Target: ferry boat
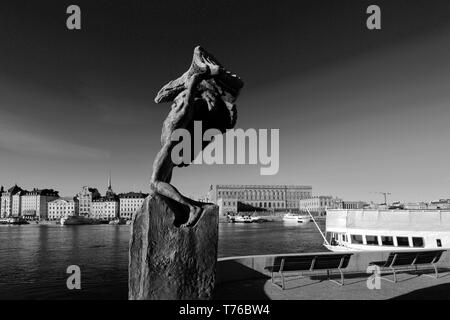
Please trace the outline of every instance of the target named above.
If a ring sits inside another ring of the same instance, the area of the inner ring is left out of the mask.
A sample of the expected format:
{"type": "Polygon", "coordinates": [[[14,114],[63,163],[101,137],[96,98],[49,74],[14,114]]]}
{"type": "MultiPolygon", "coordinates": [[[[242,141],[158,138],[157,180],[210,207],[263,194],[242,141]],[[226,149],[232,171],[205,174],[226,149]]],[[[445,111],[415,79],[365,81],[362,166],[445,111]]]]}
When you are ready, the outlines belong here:
{"type": "Polygon", "coordinates": [[[326,234],[322,235],[325,241],[324,246],[331,251],[393,251],[416,250],[420,248],[429,249],[450,248],[450,211],[438,210],[377,210],[373,209],[359,210],[350,210],[334,209],[326,212],[326,234]]]}
{"type": "Polygon", "coordinates": [[[93,219],[78,215],[74,215],[70,216],[64,217],[60,219],[60,224],[63,225],[82,225],[95,224],[95,220],[93,219]]]}
{"type": "Polygon", "coordinates": [[[252,217],[250,216],[235,216],[233,220],[234,223],[252,223],[253,221],[252,217]]]}
{"type": "Polygon", "coordinates": [[[268,220],[259,216],[239,215],[235,215],[233,216],[229,215],[228,218],[230,222],[235,223],[257,223],[268,222],[268,220]]]}
{"type": "Polygon", "coordinates": [[[16,225],[27,224],[29,223],[23,218],[21,217],[7,217],[9,218],[4,218],[0,219],[0,224],[16,225]]]}
{"type": "Polygon", "coordinates": [[[108,223],[111,225],[125,225],[127,221],[125,221],[127,220],[122,218],[118,218],[113,220],[112,220],[108,223]]]}
{"type": "Polygon", "coordinates": [[[288,213],[283,216],[283,221],[289,222],[306,223],[310,222],[311,219],[310,216],[305,215],[301,215],[289,213],[288,213]]]}

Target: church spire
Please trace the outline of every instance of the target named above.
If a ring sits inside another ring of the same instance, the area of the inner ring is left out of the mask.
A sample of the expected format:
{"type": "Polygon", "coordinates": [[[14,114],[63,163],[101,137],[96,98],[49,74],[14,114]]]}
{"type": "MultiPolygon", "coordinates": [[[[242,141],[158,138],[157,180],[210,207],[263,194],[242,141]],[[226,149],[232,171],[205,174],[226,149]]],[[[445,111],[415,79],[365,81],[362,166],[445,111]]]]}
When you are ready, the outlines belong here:
{"type": "Polygon", "coordinates": [[[111,169],[109,172],[108,181],[108,185],[106,195],[109,196],[113,195],[114,193],[112,189],[111,174],[111,169]]]}
{"type": "Polygon", "coordinates": [[[109,171],[108,186],[108,190],[112,190],[111,179],[111,170],[109,171]]]}

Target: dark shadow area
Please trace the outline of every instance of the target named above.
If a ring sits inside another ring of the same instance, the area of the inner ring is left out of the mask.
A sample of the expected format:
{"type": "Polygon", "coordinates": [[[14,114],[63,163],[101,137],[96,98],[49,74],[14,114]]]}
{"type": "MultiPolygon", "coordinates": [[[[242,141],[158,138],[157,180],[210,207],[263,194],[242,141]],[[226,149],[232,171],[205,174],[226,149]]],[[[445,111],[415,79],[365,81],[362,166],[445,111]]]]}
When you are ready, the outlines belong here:
{"type": "Polygon", "coordinates": [[[237,205],[237,211],[240,212],[266,212],[267,210],[263,208],[258,207],[248,204],[240,202],[238,202],[237,205]]]}
{"type": "Polygon", "coordinates": [[[441,284],[438,285],[413,291],[409,293],[393,298],[392,300],[450,300],[450,284],[441,284]]]}
{"type": "Polygon", "coordinates": [[[249,300],[271,300],[264,291],[264,286],[268,279],[271,279],[263,274],[239,263],[235,261],[223,261],[218,263],[217,272],[217,279],[219,283],[215,286],[213,294],[213,300],[238,300],[242,299],[249,300]],[[220,283],[224,278],[231,278],[234,280],[220,283]]]}
{"type": "Polygon", "coordinates": [[[306,283],[302,283],[302,281],[306,278],[312,279],[312,277],[304,276],[296,276],[294,277],[285,277],[285,286],[284,290],[283,290],[281,286],[282,282],[281,276],[280,278],[275,278],[273,283],[272,284],[274,287],[280,289],[278,290],[286,291],[288,290],[301,288],[311,286],[313,286],[327,280],[327,277],[319,279],[318,278],[316,282],[306,283]],[[298,285],[295,284],[298,283],[298,285]]]}

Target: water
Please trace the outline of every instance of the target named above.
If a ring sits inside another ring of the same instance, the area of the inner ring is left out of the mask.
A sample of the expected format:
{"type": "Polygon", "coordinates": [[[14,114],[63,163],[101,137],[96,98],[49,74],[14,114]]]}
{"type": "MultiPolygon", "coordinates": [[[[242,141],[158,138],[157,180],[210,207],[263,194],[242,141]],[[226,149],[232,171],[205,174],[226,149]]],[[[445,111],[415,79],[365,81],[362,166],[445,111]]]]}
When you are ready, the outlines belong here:
{"type": "MultiPolygon", "coordinates": [[[[322,245],[323,239],[315,226],[312,222],[304,225],[293,222],[286,223],[282,222],[272,222],[268,223],[253,223],[249,224],[235,223],[223,223],[219,224],[219,257],[266,254],[312,252],[327,251],[322,245]]],[[[324,224],[323,222],[318,225],[324,230],[324,224]]]]}
{"type": "MultiPolygon", "coordinates": [[[[12,226],[0,225],[0,299],[127,299],[128,255],[129,226],[91,225],[82,226],[34,225],[12,226]],[[67,290],[66,281],[69,276],[66,272],[68,265],[78,265],[81,269],[81,278],[82,290],[67,290]]],[[[245,255],[279,253],[293,253],[319,251],[324,251],[321,237],[313,223],[301,225],[291,223],[274,222],[257,224],[236,224],[220,223],[219,228],[219,257],[245,255]]]]}

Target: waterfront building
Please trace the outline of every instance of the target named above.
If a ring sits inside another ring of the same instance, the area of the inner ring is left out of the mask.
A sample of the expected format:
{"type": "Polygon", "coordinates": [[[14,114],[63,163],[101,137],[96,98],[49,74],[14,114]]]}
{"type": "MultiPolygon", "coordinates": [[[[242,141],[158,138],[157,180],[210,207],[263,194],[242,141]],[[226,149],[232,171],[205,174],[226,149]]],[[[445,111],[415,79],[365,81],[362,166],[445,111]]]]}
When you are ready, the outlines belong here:
{"type": "Polygon", "coordinates": [[[366,203],[362,201],[341,201],[338,206],[338,209],[363,209],[366,205],[366,203]]]}
{"type": "Polygon", "coordinates": [[[78,211],[78,200],[75,198],[66,197],[64,198],[57,199],[48,203],[48,220],[58,220],[62,218],[66,218],[69,216],[77,215],[78,211]]]}
{"type": "Polygon", "coordinates": [[[96,188],[91,188],[87,186],[83,186],[81,190],[77,195],[78,203],[78,214],[84,216],[89,216],[91,215],[91,211],[92,201],[100,198],[101,196],[99,192],[96,188]]]}
{"type": "Polygon", "coordinates": [[[24,192],[20,198],[21,202],[21,215],[30,220],[42,220],[48,218],[48,203],[59,198],[58,191],[51,189],[33,189],[32,191],[28,191],[24,192]]]}
{"type": "Polygon", "coordinates": [[[412,202],[404,204],[404,209],[411,210],[424,210],[428,209],[428,204],[424,202],[412,202]]]}
{"type": "Polygon", "coordinates": [[[300,211],[306,212],[308,211],[315,215],[320,216],[324,216],[327,209],[336,209],[341,207],[342,200],[337,198],[333,198],[332,196],[314,196],[314,197],[302,199],[299,200],[299,205],[300,211]]]}
{"type": "Polygon", "coordinates": [[[108,187],[105,196],[92,200],[91,207],[91,217],[96,219],[107,220],[111,220],[115,219],[119,217],[119,204],[120,206],[119,198],[112,189],[111,180],[111,175],[108,180],[108,187]]]}
{"type": "Polygon", "coordinates": [[[127,219],[131,219],[133,214],[139,209],[140,209],[145,199],[148,195],[140,192],[131,192],[127,193],[119,194],[119,217],[122,218],[127,219]]]}
{"type": "Polygon", "coordinates": [[[299,200],[305,198],[310,198],[312,194],[312,186],[282,185],[211,185],[208,195],[208,199],[219,206],[220,215],[223,216],[238,211],[240,205],[248,209],[245,210],[260,209],[271,211],[299,211],[299,200]]]}
{"type": "Polygon", "coordinates": [[[223,198],[219,198],[216,204],[219,206],[219,216],[225,216],[228,214],[233,214],[237,212],[238,211],[238,207],[237,205],[238,201],[235,199],[228,199],[224,200],[223,198]]]}
{"type": "Polygon", "coordinates": [[[2,198],[4,191],[4,189],[3,184],[0,189],[0,218],[4,217],[2,216],[3,212],[3,203],[2,198]]]}
{"type": "Polygon", "coordinates": [[[450,199],[441,199],[437,201],[431,201],[428,207],[428,209],[440,210],[449,209],[450,209],[450,199]]]}
{"type": "Polygon", "coordinates": [[[203,203],[209,203],[211,202],[208,196],[209,195],[202,195],[204,196],[197,197],[197,201],[203,203]]]}
{"type": "Polygon", "coordinates": [[[104,196],[106,197],[101,197],[92,201],[91,213],[91,217],[102,220],[113,220],[119,217],[119,200],[117,196],[112,197],[108,197],[104,196]]]}
{"type": "Polygon", "coordinates": [[[17,184],[12,187],[5,192],[2,187],[3,192],[1,193],[0,210],[0,217],[4,218],[12,216],[21,216],[21,204],[20,197],[24,190],[17,186],[17,184]]]}

